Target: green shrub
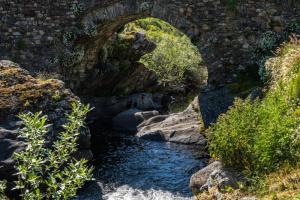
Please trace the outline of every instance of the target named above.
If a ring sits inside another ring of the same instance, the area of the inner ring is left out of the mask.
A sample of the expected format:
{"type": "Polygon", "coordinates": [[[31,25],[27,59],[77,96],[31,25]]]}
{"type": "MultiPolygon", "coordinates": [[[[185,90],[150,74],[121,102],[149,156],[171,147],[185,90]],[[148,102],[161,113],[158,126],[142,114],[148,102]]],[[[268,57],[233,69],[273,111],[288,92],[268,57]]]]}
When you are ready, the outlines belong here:
{"type": "MultiPolygon", "coordinates": [[[[156,50],[151,53],[145,55],[141,58],[140,62],[144,64],[148,68],[152,70],[159,76],[160,80],[164,85],[169,84],[177,84],[184,81],[186,72],[192,70],[196,71],[201,61],[200,56],[197,52],[197,48],[192,48],[183,37],[177,37],[171,38],[167,36],[162,36],[163,40],[159,43],[156,50]]],[[[206,79],[206,74],[203,69],[203,72],[199,72],[198,76],[199,76],[201,80],[206,79]]]]}
{"type": "Polygon", "coordinates": [[[237,99],[232,107],[227,113],[220,116],[217,122],[209,130],[210,151],[214,158],[221,159],[224,164],[246,170],[251,173],[255,173],[268,172],[276,169],[286,162],[292,162],[298,159],[300,148],[296,130],[300,121],[295,112],[296,106],[286,98],[285,92],[277,91],[267,95],[262,101],[258,100],[251,101],[249,98],[245,100],[237,99]]]}
{"type": "Polygon", "coordinates": [[[300,46],[298,42],[284,44],[278,52],[277,56],[268,60],[265,68],[269,78],[269,85],[264,98],[261,100],[256,99],[251,101],[248,97],[246,100],[237,99],[228,112],[220,116],[217,122],[208,129],[208,136],[210,143],[210,151],[213,157],[221,160],[225,165],[239,168],[253,175],[258,175],[272,171],[277,169],[286,163],[291,164],[298,162],[300,154],[300,147],[299,126],[300,122],[299,113],[300,108],[299,104],[300,78],[300,46]]]}
{"type": "Polygon", "coordinates": [[[292,85],[292,89],[291,87],[292,91],[291,91],[292,93],[292,97],[295,99],[300,99],[300,69],[299,71],[296,75],[292,85]]]}
{"type": "Polygon", "coordinates": [[[147,37],[155,42],[157,45],[156,49],[152,52],[145,55],[138,61],[146,66],[149,69],[155,72],[159,78],[160,82],[164,85],[179,85],[183,83],[188,83],[192,82],[196,85],[201,86],[206,83],[207,77],[207,70],[203,63],[201,56],[196,46],[194,46],[188,37],[166,22],[155,18],[146,18],[127,24],[119,35],[121,37],[126,37],[135,32],[146,32],[147,37]]]}
{"type": "Polygon", "coordinates": [[[5,200],[8,198],[5,196],[6,182],[7,181],[0,181],[0,198],[1,200],[5,200]]]}
{"type": "Polygon", "coordinates": [[[53,144],[51,148],[46,147],[45,139],[47,131],[46,116],[41,116],[41,112],[34,114],[33,113],[23,114],[19,116],[23,121],[25,127],[20,131],[20,135],[25,141],[27,145],[26,150],[13,154],[16,161],[16,167],[18,170],[18,181],[16,181],[16,189],[20,190],[22,199],[29,200],[50,199],[54,200],[69,199],[76,195],[77,189],[83,186],[84,182],[91,179],[92,169],[87,166],[87,160],[77,160],[72,156],[77,150],[77,137],[79,134],[79,130],[84,124],[84,120],[86,115],[89,110],[89,106],[84,106],[78,103],[72,103],[72,112],[67,115],[68,123],[63,126],[65,130],[59,134],[58,138],[53,144]]]}
{"type": "Polygon", "coordinates": [[[270,31],[268,31],[264,33],[260,39],[255,51],[257,62],[256,60],[258,67],[259,65],[259,75],[262,81],[267,81],[268,78],[266,74],[265,63],[269,58],[273,56],[273,55],[272,51],[279,45],[278,43],[279,39],[275,32],[270,31]]]}

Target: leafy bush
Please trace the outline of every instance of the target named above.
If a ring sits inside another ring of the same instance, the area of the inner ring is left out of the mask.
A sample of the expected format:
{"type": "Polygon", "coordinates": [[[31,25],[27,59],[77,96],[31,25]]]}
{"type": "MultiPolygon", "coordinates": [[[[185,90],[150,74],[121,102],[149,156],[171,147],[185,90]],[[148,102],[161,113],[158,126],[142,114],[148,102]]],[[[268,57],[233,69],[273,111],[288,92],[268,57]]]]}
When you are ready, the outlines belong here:
{"type": "Polygon", "coordinates": [[[276,33],[275,33],[271,31],[268,31],[264,33],[259,43],[259,48],[263,51],[269,51],[273,49],[277,46],[278,37],[277,37],[276,33]]]}
{"type": "Polygon", "coordinates": [[[5,200],[8,198],[5,196],[6,182],[4,181],[0,181],[0,198],[1,200],[5,200]]]}
{"type": "Polygon", "coordinates": [[[41,116],[41,112],[34,114],[33,113],[23,114],[19,116],[23,121],[25,127],[20,131],[20,135],[25,141],[27,145],[26,150],[14,154],[18,171],[18,180],[16,183],[16,189],[20,190],[22,198],[26,200],[51,199],[55,200],[68,199],[76,195],[77,189],[83,186],[84,182],[91,179],[92,169],[87,166],[87,160],[77,160],[72,156],[77,150],[77,137],[79,134],[79,130],[84,124],[84,120],[86,115],[89,110],[89,106],[84,106],[78,103],[72,103],[72,112],[67,115],[68,123],[63,126],[65,130],[59,134],[58,138],[53,144],[51,148],[47,147],[45,140],[46,134],[47,133],[46,116],[41,116]]]}
{"type": "Polygon", "coordinates": [[[148,68],[152,70],[159,76],[160,80],[163,84],[177,84],[183,81],[187,72],[192,71],[199,72],[198,77],[201,77],[200,80],[206,80],[206,76],[204,72],[201,73],[198,69],[200,61],[200,56],[195,52],[197,52],[196,48],[191,48],[185,39],[186,38],[178,37],[171,38],[167,36],[162,36],[163,40],[159,43],[156,50],[151,53],[145,55],[141,58],[140,62],[144,64],[148,68]]]}
{"type": "Polygon", "coordinates": [[[154,71],[158,76],[163,85],[177,85],[182,83],[191,81],[201,86],[207,81],[207,70],[203,63],[201,56],[196,46],[194,46],[189,38],[185,35],[169,24],[159,19],[153,18],[146,18],[127,24],[122,33],[119,33],[120,37],[127,37],[134,32],[146,32],[147,37],[152,40],[157,44],[157,48],[152,52],[145,55],[140,59],[140,63],[144,64],[149,69],[154,71]]]}
{"type": "Polygon", "coordinates": [[[271,74],[271,85],[263,100],[255,100],[251,101],[249,98],[245,100],[237,99],[234,104],[227,113],[220,116],[217,122],[209,130],[208,136],[210,141],[210,151],[213,157],[220,159],[226,165],[240,168],[252,174],[258,174],[272,171],[277,169],[285,163],[294,163],[299,159],[300,151],[300,140],[298,127],[300,122],[299,114],[299,95],[299,63],[300,54],[299,45],[296,47],[291,47],[292,49],[281,55],[270,62],[273,67],[267,67],[267,70],[272,70],[271,74]]]}
{"type": "Polygon", "coordinates": [[[299,71],[296,77],[293,89],[295,99],[296,98],[300,98],[300,71],[299,71]]]}

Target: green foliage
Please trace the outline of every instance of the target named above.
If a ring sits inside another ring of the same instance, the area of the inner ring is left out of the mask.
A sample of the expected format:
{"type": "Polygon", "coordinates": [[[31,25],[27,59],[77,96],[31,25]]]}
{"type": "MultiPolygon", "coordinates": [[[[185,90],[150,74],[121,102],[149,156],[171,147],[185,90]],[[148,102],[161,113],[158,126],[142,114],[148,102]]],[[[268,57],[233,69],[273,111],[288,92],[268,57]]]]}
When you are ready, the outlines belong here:
{"type": "Polygon", "coordinates": [[[291,35],[289,34],[293,33],[298,33],[300,29],[300,26],[298,22],[296,21],[292,21],[288,23],[286,30],[287,34],[291,35]]]}
{"type": "Polygon", "coordinates": [[[79,3],[76,3],[72,5],[71,10],[72,11],[74,15],[78,15],[82,13],[84,9],[83,8],[83,4],[79,3]]]}
{"type": "MultiPolygon", "coordinates": [[[[162,83],[165,84],[179,83],[179,82],[184,80],[186,71],[193,70],[197,71],[200,61],[200,56],[195,48],[191,48],[186,42],[185,38],[179,37],[175,37],[171,38],[168,36],[162,36],[163,40],[159,43],[156,50],[151,53],[145,55],[141,58],[140,62],[144,64],[148,68],[154,71],[159,76],[162,83]]],[[[202,76],[205,80],[205,75],[199,73],[199,76],[202,76]]]]}
{"type": "Polygon", "coordinates": [[[152,40],[157,44],[157,48],[152,52],[145,55],[140,59],[140,62],[145,65],[148,69],[153,70],[158,76],[163,85],[177,85],[185,81],[189,78],[197,84],[202,85],[207,80],[207,69],[203,66],[203,62],[200,54],[196,46],[194,46],[189,38],[185,35],[169,24],[161,20],[153,18],[146,18],[127,24],[120,36],[125,37],[129,35],[133,32],[146,32],[147,37],[152,40]]]}
{"type": "Polygon", "coordinates": [[[72,112],[67,115],[68,122],[63,126],[65,130],[59,134],[58,138],[53,144],[51,148],[45,146],[45,137],[47,132],[46,117],[41,115],[41,112],[35,114],[31,113],[18,115],[23,121],[25,127],[20,131],[20,135],[25,141],[27,145],[26,150],[13,154],[16,161],[16,167],[18,170],[18,181],[16,181],[16,189],[21,190],[21,195],[24,200],[29,200],[50,199],[54,200],[69,199],[76,195],[77,189],[83,186],[84,182],[91,179],[92,169],[87,166],[87,160],[77,160],[72,156],[77,150],[77,138],[80,128],[84,126],[85,117],[89,110],[89,106],[84,106],[78,103],[72,103],[72,112]]]}
{"type": "Polygon", "coordinates": [[[271,31],[268,31],[264,33],[259,43],[259,48],[263,51],[269,51],[273,49],[277,46],[278,37],[277,37],[276,33],[275,33],[271,31]]]}
{"type": "Polygon", "coordinates": [[[266,75],[265,62],[273,55],[272,51],[278,46],[279,38],[279,36],[275,33],[271,31],[268,31],[264,33],[259,41],[258,45],[256,48],[255,52],[258,66],[259,66],[259,74],[262,81],[266,81],[268,77],[266,75]]]}
{"type": "Polygon", "coordinates": [[[222,115],[214,125],[209,129],[210,151],[213,157],[220,159],[226,165],[240,168],[253,174],[272,171],[280,167],[285,162],[298,160],[300,151],[299,147],[300,141],[295,131],[299,124],[300,120],[295,113],[296,105],[286,98],[286,94],[281,90],[270,93],[261,101],[257,100],[251,101],[249,98],[245,100],[237,99],[232,107],[227,113],[222,115]]]}
{"type": "Polygon", "coordinates": [[[299,99],[300,97],[300,69],[298,73],[297,73],[292,86],[292,95],[295,99],[299,99]]]}
{"type": "Polygon", "coordinates": [[[0,199],[2,200],[6,200],[7,198],[5,194],[6,185],[6,181],[0,181],[0,199]]]}
{"type": "Polygon", "coordinates": [[[300,83],[300,48],[299,43],[294,41],[283,45],[278,53],[277,57],[270,59],[266,68],[269,76],[270,84],[263,100],[251,100],[248,98],[245,100],[237,99],[234,104],[227,113],[220,116],[217,122],[208,131],[208,136],[210,143],[210,151],[213,157],[220,159],[226,165],[236,167],[246,171],[252,175],[260,175],[278,169],[285,164],[294,164],[298,162],[300,154],[300,139],[299,135],[300,113],[299,99],[300,83]]]}
{"type": "Polygon", "coordinates": [[[61,98],[60,92],[59,91],[55,91],[53,95],[52,94],[52,99],[55,101],[59,101],[61,98]]]}
{"type": "Polygon", "coordinates": [[[232,10],[234,10],[236,7],[238,2],[236,1],[238,0],[227,0],[227,7],[232,10]]]}

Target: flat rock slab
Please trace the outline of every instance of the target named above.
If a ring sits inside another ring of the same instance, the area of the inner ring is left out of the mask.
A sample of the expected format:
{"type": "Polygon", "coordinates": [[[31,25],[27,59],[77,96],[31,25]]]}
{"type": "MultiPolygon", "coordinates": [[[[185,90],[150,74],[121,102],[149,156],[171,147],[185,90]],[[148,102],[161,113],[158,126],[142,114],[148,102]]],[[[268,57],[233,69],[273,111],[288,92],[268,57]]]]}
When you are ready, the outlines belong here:
{"type": "Polygon", "coordinates": [[[158,115],[153,117],[146,120],[141,124],[139,125],[138,130],[137,136],[144,139],[154,140],[165,141],[184,144],[188,144],[201,145],[206,146],[207,140],[201,133],[201,129],[202,131],[204,126],[202,120],[199,114],[199,108],[198,97],[196,97],[194,101],[190,104],[188,108],[182,112],[168,115],[158,115]]]}

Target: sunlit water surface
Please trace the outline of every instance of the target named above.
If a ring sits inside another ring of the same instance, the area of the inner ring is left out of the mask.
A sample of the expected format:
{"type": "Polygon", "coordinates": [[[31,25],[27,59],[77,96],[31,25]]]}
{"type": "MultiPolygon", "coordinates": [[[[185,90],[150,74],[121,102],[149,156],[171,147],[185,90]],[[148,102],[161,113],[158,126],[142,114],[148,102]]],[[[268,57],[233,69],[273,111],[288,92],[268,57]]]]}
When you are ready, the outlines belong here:
{"type": "Polygon", "coordinates": [[[192,200],[192,194],[188,187],[190,176],[205,165],[205,159],[201,159],[202,154],[200,149],[197,147],[160,142],[140,140],[132,136],[118,136],[106,141],[106,147],[99,156],[102,160],[98,162],[97,179],[103,183],[103,199],[106,200],[192,200]]]}

